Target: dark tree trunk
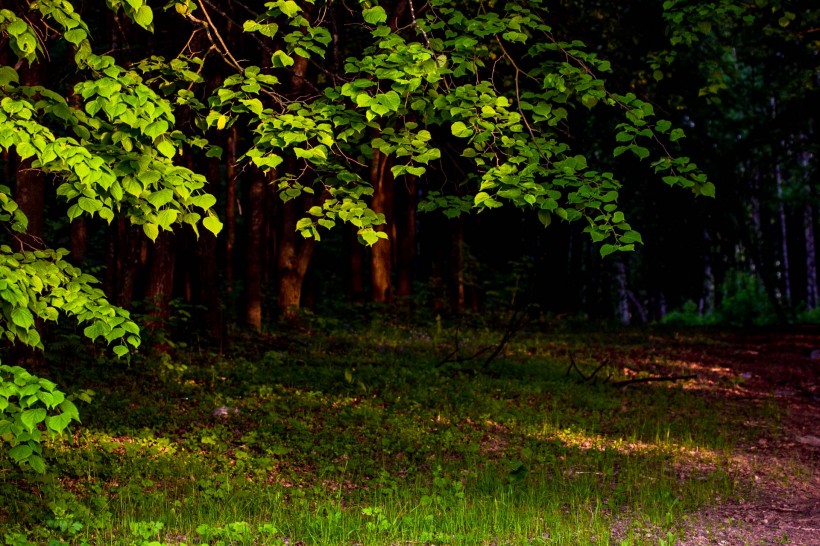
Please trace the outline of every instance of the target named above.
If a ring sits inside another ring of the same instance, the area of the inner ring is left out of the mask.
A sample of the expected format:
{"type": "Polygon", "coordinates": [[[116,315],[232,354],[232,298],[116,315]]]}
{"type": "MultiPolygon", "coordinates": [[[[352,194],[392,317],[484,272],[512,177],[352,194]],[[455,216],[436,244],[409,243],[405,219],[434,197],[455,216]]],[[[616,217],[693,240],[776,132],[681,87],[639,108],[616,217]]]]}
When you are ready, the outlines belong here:
{"type": "Polygon", "coordinates": [[[229,132],[227,139],[226,162],[226,172],[227,184],[225,218],[225,274],[226,290],[229,294],[234,291],[234,253],[236,237],[237,191],[237,173],[236,169],[237,153],[237,132],[235,126],[229,132]]]}
{"type": "MultiPolygon", "coordinates": [[[[223,324],[222,309],[219,296],[220,290],[217,254],[218,254],[218,240],[210,231],[201,229],[199,239],[196,246],[196,273],[193,278],[195,300],[205,308],[205,312],[199,317],[197,321],[211,339],[218,340],[223,339],[223,324]]],[[[217,193],[221,177],[221,165],[218,159],[213,158],[208,160],[207,167],[207,190],[212,193],[217,193]]]]}
{"type": "MultiPolygon", "coordinates": [[[[305,196],[303,195],[286,203],[276,203],[279,211],[276,239],[278,286],[277,306],[283,318],[292,321],[298,318],[298,311],[301,305],[303,284],[316,242],[313,238],[307,239],[296,231],[296,224],[303,211],[307,209],[305,196]]],[[[298,97],[305,85],[308,65],[307,59],[299,56],[294,56],[295,60],[290,81],[290,97],[298,97]]],[[[292,173],[298,172],[298,166],[295,160],[286,161],[285,172],[292,173]]]]}
{"type": "Polygon", "coordinates": [[[278,243],[277,254],[277,267],[279,274],[278,307],[283,317],[289,320],[297,318],[301,302],[301,294],[304,278],[311,259],[315,244],[315,239],[306,239],[296,232],[295,227],[299,217],[295,206],[304,201],[300,198],[294,201],[280,205],[280,230],[277,236],[278,243]]]}
{"type": "Polygon", "coordinates": [[[416,224],[415,220],[416,206],[416,176],[405,176],[403,184],[399,184],[396,189],[396,234],[395,238],[397,279],[396,288],[396,297],[408,304],[412,293],[412,286],[416,248],[416,224]]]}
{"type": "Polygon", "coordinates": [[[154,330],[165,327],[170,316],[170,304],[174,283],[174,271],[176,255],[174,245],[174,233],[166,231],[161,231],[156,240],[149,248],[149,268],[145,296],[145,300],[149,318],[146,325],[150,330],[154,330]]]}
{"type": "MultiPolygon", "coordinates": [[[[371,207],[374,212],[384,214],[388,226],[392,225],[393,215],[393,180],[390,170],[389,158],[374,149],[370,175],[374,192],[371,207]]],[[[391,239],[381,239],[371,247],[371,270],[372,298],[374,302],[388,304],[392,303],[391,268],[391,246],[393,242],[391,239]]],[[[386,231],[386,225],[375,227],[376,231],[386,231]]]]}
{"type": "Polygon", "coordinates": [[[786,305],[790,305],[792,296],[791,293],[791,288],[788,241],[787,218],[785,206],[783,199],[783,182],[780,164],[776,163],[774,168],[778,203],[778,216],[780,232],[781,246],[781,273],[783,282],[784,298],[786,305]]]}
{"type": "Polygon", "coordinates": [[[112,296],[113,302],[122,307],[130,308],[134,299],[138,272],[144,267],[147,258],[144,245],[145,239],[139,226],[132,226],[127,218],[119,217],[108,228],[108,238],[106,262],[105,291],[112,296]]]}
{"type": "Polygon", "coordinates": [[[72,261],[76,264],[80,264],[85,258],[87,251],[87,221],[83,218],[77,218],[71,223],[70,230],[71,256],[72,261]]]}
{"type": "Polygon", "coordinates": [[[262,325],[262,306],[263,298],[262,281],[265,258],[265,218],[266,192],[268,181],[266,175],[259,171],[255,171],[250,181],[248,206],[249,210],[247,245],[245,252],[246,258],[246,292],[245,323],[251,328],[257,331],[261,331],[262,325]]]}
{"type": "MultiPolygon", "coordinates": [[[[28,219],[27,233],[19,238],[22,243],[32,248],[40,248],[44,246],[42,239],[44,232],[45,184],[46,182],[44,172],[32,168],[32,159],[28,158],[17,163],[15,200],[28,219]]],[[[31,65],[24,64],[19,70],[21,84],[27,86],[46,85],[44,67],[43,63],[37,62],[31,65]]]]}
{"type": "Polygon", "coordinates": [[[350,301],[358,303],[364,302],[366,298],[365,277],[365,271],[364,267],[366,260],[365,247],[358,241],[357,230],[356,226],[344,226],[346,233],[346,245],[349,258],[348,264],[349,270],[349,291],[348,295],[350,301]]]}
{"type": "Polygon", "coordinates": [[[626,264],[621,260],[615,262],[617,290],[618,297],[617,306],[617,315],[622,324],[628,325],[631,321],[631,317],[629,309],[629,293],[627,279],[626,264]]]}
{"type": "Polygon", "coordinates": [[[464,260],[465,252],[464,229],[464,220],[460,217],[449,222],[451,232],[450,247],[450,306],[455,311],[459,311],[463,309],[465,305],[464,260]]]}
{"type": "Polygon", "coordinates": [[[813,208],[809,200],[804,205],[804,231],[806,258],[806,269],[807,281],[806,288],[807,292],[806,297],[806,304],[809,310],[817,308],[818,304],[818,290],[817,275],[816,256],[814,218],[813,208]]]}

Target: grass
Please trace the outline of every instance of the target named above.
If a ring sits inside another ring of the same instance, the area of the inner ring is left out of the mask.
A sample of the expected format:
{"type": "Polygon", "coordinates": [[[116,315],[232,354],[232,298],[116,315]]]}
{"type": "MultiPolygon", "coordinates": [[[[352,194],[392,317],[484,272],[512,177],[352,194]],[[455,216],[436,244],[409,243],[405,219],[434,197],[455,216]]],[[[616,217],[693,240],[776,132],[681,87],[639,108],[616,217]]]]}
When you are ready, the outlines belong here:
{"type": "MultiPolygon", "coordinates": [[[[95,390],[94,403],[82,409],[83,426],[48,445],[49,474],[37,477],[0,462],[0,538],[7,544],[303,544],[307,545],[478,544],[674,544],[684,515],[704,505],[740,494],[744,486],[731,478],[728,459],[744,418],[774,419],[765,409],[716,400],[703,392],[674,384],[657,384],[624,389],[578,382],[566,374],[568,350],[574,351],[581,366],[599,351],[616,350],[623,354],[650,354],[659,367],[669,359],[653,349],[666,341],[626,335],[607,338],[532,335],[510,345],[504,356],[477,373],[467,365],[439,365],[449,337],[406,328],[382,328],[358,334],[336,331],[244,340],[223,356],[180,346],[170,355],[137,359],[129,366],[91,357],[62,363],[43,374],[64,385],[95,390]]],[[[474,331],[461,334],[463,350],[492,342],[493,333],[474,331]]]]}

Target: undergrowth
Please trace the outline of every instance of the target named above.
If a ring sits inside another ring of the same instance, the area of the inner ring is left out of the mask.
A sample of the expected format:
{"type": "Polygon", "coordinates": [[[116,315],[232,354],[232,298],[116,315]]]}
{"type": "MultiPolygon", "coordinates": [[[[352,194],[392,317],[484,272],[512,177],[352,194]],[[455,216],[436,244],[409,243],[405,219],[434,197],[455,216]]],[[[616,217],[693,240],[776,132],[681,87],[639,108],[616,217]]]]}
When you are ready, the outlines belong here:
{"type": "MultiPolygon", "coordinates": [[[[626,389],[584,382],[566,373],[569,352],[591,368],[605,351],[654,353],[653,340],[640,334],[603,338],[528,333],[518,337],[485,370],[441,361],[455,335],[466,348],[492,344],[499,334],[483,330],[445,331],[383,326],[355,334],[336,329],[295,331],[286,335],[246,338],[221,355],[179,344],[170,353],[136,358],[127,366],[87,355],[47,363],[47,375],[62,384],[95,391],[93,403],[80,409],[84,423],[46,446],[47,474],[22,473],[7,461],[0,462],[0,539],[7,545],[48,544],[302,544],[306,545],[477,544],[674,544],[685,515],[704,505],[741,494],[744,488],[729,475],[728,457],[746,415],[759,410],[751,406],[715,407],[713,398],[676,384],[640,385],[626,389]]],[[[606,372],[617,376],[624,371],[614,362],[606,372]]]]}

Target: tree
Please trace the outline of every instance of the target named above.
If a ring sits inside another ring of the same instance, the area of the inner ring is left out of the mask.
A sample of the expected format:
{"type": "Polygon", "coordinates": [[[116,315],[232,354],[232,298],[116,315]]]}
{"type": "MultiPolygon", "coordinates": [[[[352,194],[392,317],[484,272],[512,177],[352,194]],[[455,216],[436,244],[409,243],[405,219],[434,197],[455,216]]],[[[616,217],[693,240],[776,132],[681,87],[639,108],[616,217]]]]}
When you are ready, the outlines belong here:
{"type": "MultiPolygon", "coordinates": [[[[206,178],[190,169],[192,153],[219,158],[215,135],[229,130],[228,144],[238,149],[228,168],[253,171],[248,249],[254,253],[265,247],[264,199],[268,183],[283,203],[278,241],[281,306],[296,306],[313,242],[339,223],[353,224],[360,242],[372,246],[389,237],[384,227],[394,207],[392,184],[408,180],[423,193],[420,211],[442,210],[448,217],[510,205],[533,212],[546,227],[555,219],[580,222],[602,255],[631,250],[642,241],[617,205],[621,186],[613,173],[597,169],[591,159],[600,148],[646,160],[668,185],[688,188],[697,195],[713,195],[714,187],[688,159],[668,152],[684,131],[655,116],[653,105],[631,93],[615,93],[604,84],[611,65],[578,41],[563,41],[551,28],[545,1],[478,3],[432,0],[421,6],[409,0],[388,7],[366,0],[354,8],[338,2],[274,0],[260,8],[233,1],[218,5],[207,0],[173,0],[162,14],[142,0],[108,0],[108,6],[157,38],[144,58],[132,58],[137,51],[125,49],[123,61],[93,52],[90,27],[67,0],[46,0],[0,11],[0,30],[18,61],[0,67],[0,145],[54,182],[71,221],[84,216],[112,222],[119,215],[154,242],[150,294],[167,300],[171,279],[170,232],[181,223],[218,233],[222,226],[214,211],[218,199],[206,191],[206,178]],[[50,81],[22,83],[15,65],[48,63],[47,50],[73,49],[75,86],[67,90],[50,81]],[[576,149],[571,131],[574,121],[603,113],[617,118],[613,132],[593,150],[576,149]],[[310,242],[301,249],[293,244],[294,229],[310,242]]],[[[0,248],[4,336],[42,349],[36,321],[56,320],[61,313],[74,317],[91,339],[103,337],[120,357],[139,344],[138,330],[126,311],[109,303],[90,277],[67,263],[65,251],[35,246],[28,237],[27,219],[9,188],[0,187],[0,193],[10,244],[0,248]]],[[[48,381],[33,378],[20,368],[4,367],[0,393],[0,436],[11,443],[13,459],[42,469],[39,453],[40,424],[57,433],[77,417],[76,410],[48,381]]],[[[247,262],[247,324],[260,327],[262,263],[255,258],[247,262]]],[[[390,300],[389,251],[374,253],[373,271],[379,300],[390,300]]],[[[236,175],[227,174],[229,231],[233,231],[236,175]]]]}
{"type": "MultiPolygon", "coordinates": [[[[14,65],[36,66],[44,61],[45,49],[54,39],[74,47],[77,70],[85,79],[65,94],[79,98],[76,106],[64,95],[37,82],[31,67],[23,84],[14,66],[0,66],[0,145],[6,153],[18,156],[26,170],[17,178],[17,197],[30,195],[30,186],[41,192],[45,175],[56,181],[56,194],[68,205],[67,216],[72,220],[82,215],[95,216],[111,222],[119,213],[141,227],[146,236],[153,240],[177,224],[201,225],[217,233],[221,224],[210,210],[216,199],[202,191],[205,178],[171,162],[180,149],[199,144],[173,128],[175,117],[171,104],[151,89],[135,71],[118,66],[112,57],[92,55],[88,26],[68,2],[47,1],[0,11],[0,25],[5,41],[19,60],[14,65]],[[35,181],[30,171],[41,173],[35,181]]],[[[8,186],[0,186],[0,220],[7,231],[7,244],[0,245],[0,332],[6,341],[43,349],[38,323],[57,320],[63,314],[85,326],[83,333],[92,340],[103,338],[119,357],[140,344],[139,330],[127,311],[109,303],[94,278],[68,263],[66,250],[50,248],[40,235],[29,231],[29,221],[8,186]]],[[[75,404],[50,381],[31,375],[20,366],[0,365],[0,438],[10,446],[9,455],[19,463],[43,471],[40,444],[43,432],[58,433],[79,416],[75,404]]],[[[151,9],[146,5],[128,8],[133,19],[143,27],[151,28],[151,9]]]]}

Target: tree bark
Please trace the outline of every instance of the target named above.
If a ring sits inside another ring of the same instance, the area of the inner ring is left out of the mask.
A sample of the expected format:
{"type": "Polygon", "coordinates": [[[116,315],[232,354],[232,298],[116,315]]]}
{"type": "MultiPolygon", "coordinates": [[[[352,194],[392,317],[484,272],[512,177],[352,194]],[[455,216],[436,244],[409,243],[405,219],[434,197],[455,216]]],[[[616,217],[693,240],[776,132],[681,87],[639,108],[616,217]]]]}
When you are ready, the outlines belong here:
{"type": "MultiPolygon", "coordinates": [[[[17,162],[15,201],[28,219],[27,234],[20,236],[21,243],[38,249],[43,247],[45,196],[45,174],[40,170],[32,168],[31,158],[17,162]]],[[[22,85],[28,86],[45,85],[44,63],[36,62],[30,65],[25,64],[19,68],[20,81],[22,85]]]]}
{"type": "Polygon", "coordinates": [[[361,303],[366,300],[365,275],[365,264],[366,260],[365,249],[358,240],[356,227],[351,225],[343,226],[346,231],[346,239],[347,253],[349,257],[348,265],[349,271],[349,275],[348,296],[350,301],[357,303],[361,303]]]}
{"type": "Polygon", "coordinates": [[[130,308],[134,299],[138,271],[145,265],[147,257],[144,247],[144,238],[139,227],[131,225],[126,217],[118,217],[107,229],[108,238],[107,247],[105,285],[105,292],[111,295],[113,302],[122,307],[130,308]]]}
{"type": "Polygon", "coordinates": [[[415,176],[406,176],[403,184],[399,184],[396,190],[396,234],[395,238],[397,278],[396,287],[396,297],[408,304],[411,296],[416,248],[416,186],[417,180],[415,176]]]}
{"type": "Polygon", "coordinates": [[[166,327],[170,314],[170,304],[174,282],[175,253],[173,232],[161,231],[156,240],[149,248],[149,264],[148,280],[145,293],[145,299],[149,318],[146,325],[151,331],[166,327]]]}
{"type": "MultiPolygon", "coordinates": [[[[306,199],[303,195],[286,203],[278,202],[276,206],[279,210],[276,237],[278,284],[277,306],[282,317],[290,321],[296,321],[301,304],[303,282],[314,251],[315,240],[305,238],[295,230],[300,214],[296,212],[306,210],[306,199]]],[[[292,70],[289,94],[292,98],[298,97],[305,85],[308,65],[307,59],[297,55],[292,70]]],[[[296,160],[292,159],[286,162],[285,172],[291,173],[298,172],[296,160]]]]}
{"type": "Polygon", "coordinates": [[[804,206],[803,214],[806,257],[806,274],[807,278],[806,291],[806,304],[808,309],[812,310],[818,307],[818,291],[814,221],[814,214],[812,204],[807,200],[804,206]]]}
{"type": "MultiPolygon", "coordinates": [[[[218,264],[218,240],[210,231],[201,229],[195,252],[196,273],[192,278],[194,298],[196,302],[205,308],[205,312],[197,315],[197,321],[201,327],[212,340],[224,340],[222,308],[219,295],[220,291],[218,264]]],[[[207,178],[208,182],[206,188],[210,193],[217,193],[221,180],[221,161],[215,158],[209,158],[207,162],[207,178]]]]}
{"type": "Polygon", "coordinates": [[[451,230],[450,249],[450,283],[451,289],[450,293],[451,305],[452,310],[457,312],[463,309],[465,305],[464,260],[465,251],[464,232],[464,223],[462,218],[460,217],[448,222],[451,230]]]}
{"type": "Polygon", "coordinates": [[[627,282],[627,278],[626,267],[623,261],[620,260],[615,263],[618,299],[617,306],[617,315],[620,321],[626,325],[630,324],[631,318],[629,310],[629,292],[627,282]]]}
{"type": "Polygon", "coordinates": [[[70,228],[71,258],[75,264],[80,264],[85,258],[87,251],[87,223],[85,218],[78,218],[72,221],[70,228]]]}
{"type": "Polygon", "coordinates": [[[280,230],[278,234],[277,267],[279,274],[279,285],[277,305],[283,318],[291,321],[297,318],[301,302],[301,294],[304,278],[311,259],[315,244],[315,239],[306,239],[296,232],[295,228],[298,218],[295,204],[304,202],[300,198],[295,202],[283,203],[280,208],[280,230]]]}
{"type": "Polygon", "coordinates": [[[792,296],[791,291],[788,240],[787,219],[785,205],[783,198],[783,181],[781,168],[777,159],[774,167],[778,204],[778,214],[781,242],[781,271],[783,283],[784,294],[784,298],[786,305],[790,305],[792,296]]]}
{"type": "MultiPolygon", "coordinates": [[[[392,225],[393,217],[393,179],[390,172],[389,157],[382,154],[377,150],[373,150],[370,177],[374,192],[371,207],[374,212],[384,214],[388,226],[392,225]]],[[[392,239],[381,239],[371,247],[371,276],[372,300],[377,303],[390,304],[393,300],[391,277],[392,239]]],[[[386,226],[375,226],[376,231],[386,231],[386,226]]]]}
{"type": "Polygon", "coordinates": [[[236,170],[237,152],[237,133],[235,125],[228,133],[226,155],[226,172],[227,184],[225,218],[225,273],[226,291],[229,293],[233,292],[234,284],[234,254],[236,235],[237,191],[237,174],[236,170]]]}
{"type": "MultiPolygon", "coordinates": [[[[262,304],[263,298],[262,281],[265,258],[265,218],[266,190],[268,182],[266,175],[259,171],[255,171],[250,181],[248,206],[249,212],[246,257],[246,295],[245,318],[246,325],[258,332],[262,330],[262,304]]],[[[271,175],[275,178],[275,174],[271,175]]]]}

